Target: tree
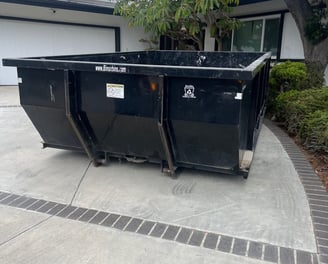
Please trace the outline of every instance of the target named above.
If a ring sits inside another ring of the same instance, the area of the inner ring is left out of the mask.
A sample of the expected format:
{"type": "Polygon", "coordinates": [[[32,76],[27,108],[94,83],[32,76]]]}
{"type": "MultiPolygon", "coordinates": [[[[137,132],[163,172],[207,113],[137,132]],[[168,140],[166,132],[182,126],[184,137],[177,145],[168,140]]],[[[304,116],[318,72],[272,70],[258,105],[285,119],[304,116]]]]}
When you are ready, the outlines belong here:
{"type": "Polygon", "coordinates": [[[182,50],[185,46],[184,45],[189,39],[196,43],[197,49],[201,50],[205,49],[203,45],[205,36],[204,30],[207,26],[210,29],[211,37],[214,37],[218,43],[219,49],[221,46],[222,38],[230,33],[232,29],[238,26],[238,21],[228,15],[233,11],[231,5],[238,5],[240,0],[150,0],[119,0],[115,7],[115,13],[128,18],[130,26],[139,26],[143,27],[145,31],[151,34],[153,40],[157,40],[162,34],[180,42],[182,50]]]}
{"type": "Polygon", "coordinates": [[[316,69],[322,74],[323,74],[328,63],[328,33],[327,14],[328,0],[313,0],[309,2],[308,0],[284,0],[287,6],[295,21],[300,32],[301,38],[303,45],[305,60],[308,67],[312,69],[316,69]]]}

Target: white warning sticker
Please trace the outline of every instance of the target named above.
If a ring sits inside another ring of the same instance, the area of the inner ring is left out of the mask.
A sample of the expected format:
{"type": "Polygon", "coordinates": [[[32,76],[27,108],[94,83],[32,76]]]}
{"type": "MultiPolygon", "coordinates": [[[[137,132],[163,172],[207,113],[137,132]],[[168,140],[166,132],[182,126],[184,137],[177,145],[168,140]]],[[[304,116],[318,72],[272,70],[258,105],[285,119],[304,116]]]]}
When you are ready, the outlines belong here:
{"type": "Polygon", "coordinates": [[[119,84],[107,83],[106,86],[106,93],[107,97],[111,98],[115,98],[124,99],[124,86],[123,84],[119,84]]]}

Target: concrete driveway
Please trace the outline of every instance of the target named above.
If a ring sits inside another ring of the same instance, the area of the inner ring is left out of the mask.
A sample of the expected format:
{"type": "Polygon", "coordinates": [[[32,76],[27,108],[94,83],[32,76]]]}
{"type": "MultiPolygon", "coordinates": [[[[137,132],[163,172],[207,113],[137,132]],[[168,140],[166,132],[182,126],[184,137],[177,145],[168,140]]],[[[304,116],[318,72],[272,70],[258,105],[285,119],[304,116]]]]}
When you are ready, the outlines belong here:
{"type": "MultiPolygon", "coordinates": [[[[327,242],[324,237],[328,232],[328,224],[323,223],[323,236],[320,243],[314,230],[312,209],[295,165],[296,161],[291,160],[282,143],[267,126],[263,125],[248,181],[240,177],[184,169],[176,181],[162,174],[158,166],[150,164],[134,164],[112,160],[104,166],[94,168],[84,154],[54,149],[41,149],[41,138],[19,104],[17,87],[0,87],[0,233],[0,263],[268,263],[318,263],[320,257],[323,264],[326,256],[321,250],[327,242]]],[[[313,180],[313,184],[320,193],[322,197],[327,197],[319,181],[313,180]]]]}

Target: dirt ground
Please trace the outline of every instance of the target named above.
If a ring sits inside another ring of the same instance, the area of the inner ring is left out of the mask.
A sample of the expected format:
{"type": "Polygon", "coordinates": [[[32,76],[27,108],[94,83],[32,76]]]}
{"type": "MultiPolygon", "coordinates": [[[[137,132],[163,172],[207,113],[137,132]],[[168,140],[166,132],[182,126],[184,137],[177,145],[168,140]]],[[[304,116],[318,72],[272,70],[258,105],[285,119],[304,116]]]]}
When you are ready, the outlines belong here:
{"type": "Polygon", "coordinates": [[[314,153],[310,152],[297,142],[296,142],[312,166],[314,170],[321,180],[327,191],[328,191],[328,157],[326,154],[320,153],[314,153]]]}

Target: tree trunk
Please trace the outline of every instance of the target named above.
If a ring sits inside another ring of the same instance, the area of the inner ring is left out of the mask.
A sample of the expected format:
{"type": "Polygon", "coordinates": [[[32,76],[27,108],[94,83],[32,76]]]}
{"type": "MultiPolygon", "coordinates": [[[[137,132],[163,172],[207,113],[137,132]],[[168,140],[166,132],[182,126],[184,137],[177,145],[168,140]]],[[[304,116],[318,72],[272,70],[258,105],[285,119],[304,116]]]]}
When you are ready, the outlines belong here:
{"type": "MultiPolygon", "coordinates": [[[[299,30],[303,46],[305,61],[309,63],[317,65],[317,66],[321,73],[324,73],[326,67],[328,63],[328,38],[326,38],[314,46],[307,38],[305,34],[305,26],[308,19],[314,15],[311,6],[307,0],[284,0],[288,8],[294,19],[299,30]]],[[[327,4],[328,0],[324,0],[327,4]]]]}
{"type": "Polygon", "coordinates": [[[326,3],[325,4],[328,9],[328,0],[321,0],[324,2],[322,3],[326,3]]]}
{"type": "Polygon", "coordinates": [[[218,51],[222,51],[223,48],[222,43],[222,39],[219,37],[215,37],[216,43],[217,41],[218,51]]]}
{"type": "Polygon", "coordinates": [[[198,47],[200,51],[204,51],[204,45],[202,40],[200,40],[197,42],[198,46],[198,47]]]}
{"type": "Polygon", "coordinates": [[[197,40],[199,50],[202,51],[204,51],[204,48],[205,36],[204,32],[201,30],[199,33],[198,42],[197,40]]]}

